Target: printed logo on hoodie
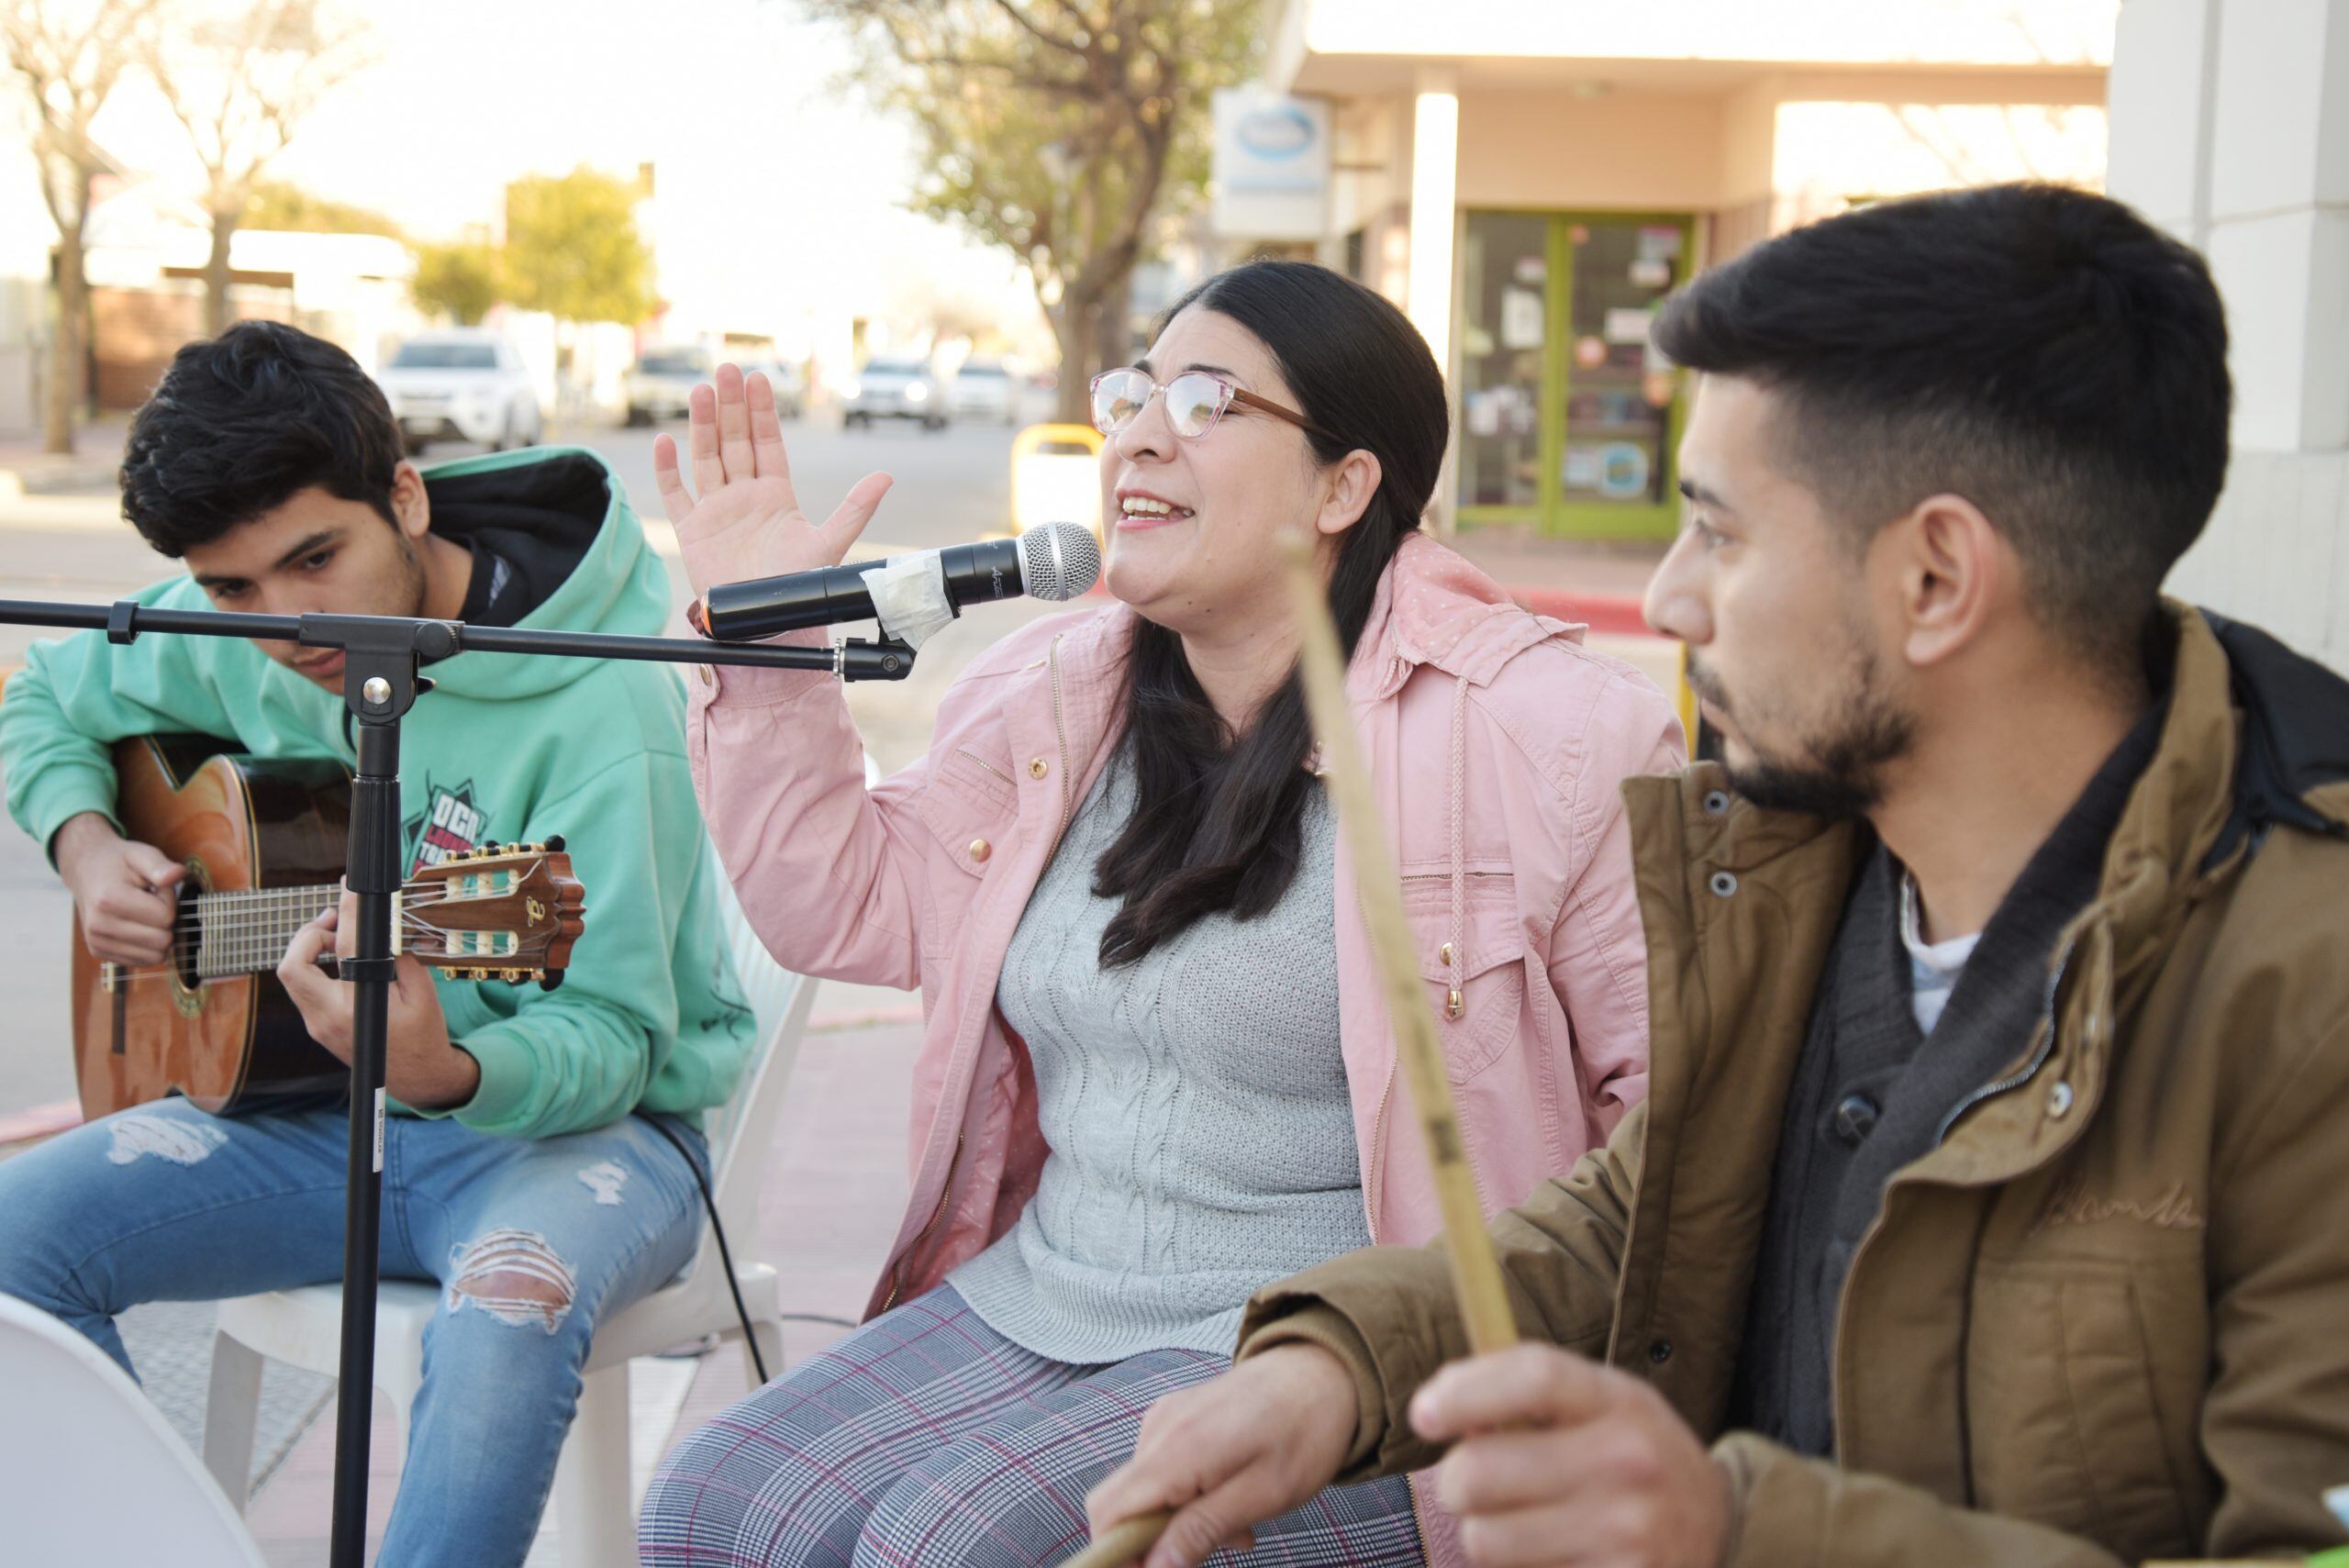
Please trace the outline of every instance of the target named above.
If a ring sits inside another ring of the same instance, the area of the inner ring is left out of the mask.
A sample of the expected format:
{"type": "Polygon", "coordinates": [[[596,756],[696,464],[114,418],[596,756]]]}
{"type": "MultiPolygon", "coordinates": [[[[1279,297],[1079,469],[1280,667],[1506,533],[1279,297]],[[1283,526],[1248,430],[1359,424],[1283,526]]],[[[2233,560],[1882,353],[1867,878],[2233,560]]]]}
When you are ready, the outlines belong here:
{"type": "Polygon", "coordinates": [[[483,840],[487,813],[474,803],[474,784],[470,780],[453,787],[435,786],[428,774],[426,784],[429,806],[425,812],[408,818],[404,825],[410,876],[422,868],[440,864],[453,855],[475,849],[483,840]]]}

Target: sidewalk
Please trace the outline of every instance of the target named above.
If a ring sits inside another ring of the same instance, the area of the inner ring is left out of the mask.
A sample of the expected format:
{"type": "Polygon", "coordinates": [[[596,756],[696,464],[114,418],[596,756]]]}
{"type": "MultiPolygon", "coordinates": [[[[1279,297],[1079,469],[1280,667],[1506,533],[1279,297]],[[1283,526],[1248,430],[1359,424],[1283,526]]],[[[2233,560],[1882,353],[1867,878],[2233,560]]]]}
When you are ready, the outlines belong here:
{"type": "Polygon", "coordinates": [[[1508,589],[1515,599],[1541,614],[1588,624],[1593,633],[1609,636],[1653,636],[1638,606],[1647,583],[1669,545],[1667,540],[1620,542],[1550,539],[1520,528],[1482,527],[1462,529],[1447,542],[1508,589]]]}
{"type": "Polygon", "coordinates": [[[54,454],[44,451],[38,437],[23,441],[0,442],[0,504],[31,495],[112,494],[117,485],[129,420],[128,414],[108,411],[77,429],[72,454],[54,454]]]}

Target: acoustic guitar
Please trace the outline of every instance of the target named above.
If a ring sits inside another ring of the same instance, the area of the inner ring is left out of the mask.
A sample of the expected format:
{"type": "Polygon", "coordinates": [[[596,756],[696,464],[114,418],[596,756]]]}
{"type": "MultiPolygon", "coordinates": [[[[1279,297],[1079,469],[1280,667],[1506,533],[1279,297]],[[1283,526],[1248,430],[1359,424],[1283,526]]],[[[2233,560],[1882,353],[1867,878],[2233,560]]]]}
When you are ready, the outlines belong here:
{"type": "MultiPolygon", "coordinates": [[[[210,737],[137,737],[117,744],[117,815],[129,838],[153,845],[186,867],[170,955],[161,964],[132,966],[100,960],[88,950],[78,917],[72,934],[74,1043],[82,1109],[88,1119],[177,1093],[205,1110],[224,1113],[346,1091],[348,1068],[312,1039],[273,972],[300,928],[340,900],[350,815],[350,774],[335,763],[266,762],[233,753],[210,737]]],[[[584,893],[559,837],[544,843],[484,846],[417,869],[395,895],[395,950],[458,978],[558,984],[584,920],[584,893]]]]}

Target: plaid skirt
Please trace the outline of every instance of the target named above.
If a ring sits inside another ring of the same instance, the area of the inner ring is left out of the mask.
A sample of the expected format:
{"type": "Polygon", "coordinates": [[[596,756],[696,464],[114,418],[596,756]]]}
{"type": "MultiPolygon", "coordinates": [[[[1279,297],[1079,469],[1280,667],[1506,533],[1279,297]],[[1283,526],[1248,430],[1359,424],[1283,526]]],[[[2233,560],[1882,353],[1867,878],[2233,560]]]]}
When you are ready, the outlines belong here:
{"type": "MultiPolygon", "coordinates": [[[[990,1329],[948,1285],[887,1313],[735,1406],[672,1451],[648,1489],[638,1534],[646,1568],[1049,1568],[1087,1541],[1083,1499],[1090,1488],[1130,1456],[1143,1414],[1163,1395],[1208,1380],[1229,1367],[1227,1359],[1182,1350],[1152,1352],[1105,1366],[1072,1366],[1030,1353],[990,1329]]],[[[1408,1485],[1399,1477],[1326,1491],[1298,1510],[1260,1529],[1252,1551],[1216,1554],[1215,1568],[1418,1568],[1424,1559],[1408,1485]]]]}

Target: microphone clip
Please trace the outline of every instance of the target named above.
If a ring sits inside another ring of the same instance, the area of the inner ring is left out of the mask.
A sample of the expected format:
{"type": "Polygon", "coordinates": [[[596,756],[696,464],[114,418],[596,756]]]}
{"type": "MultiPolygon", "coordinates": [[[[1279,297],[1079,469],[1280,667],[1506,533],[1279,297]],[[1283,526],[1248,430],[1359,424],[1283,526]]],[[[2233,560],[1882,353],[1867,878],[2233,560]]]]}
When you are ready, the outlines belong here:
{"type": "Polygon", "coordinates": [[[874,639],[850,638],[832,644],[834,676],[844,682],[863,680],[903,680],[910,674],[915,658],[915,650],[902,639],[885,634],[874,639]]]}

